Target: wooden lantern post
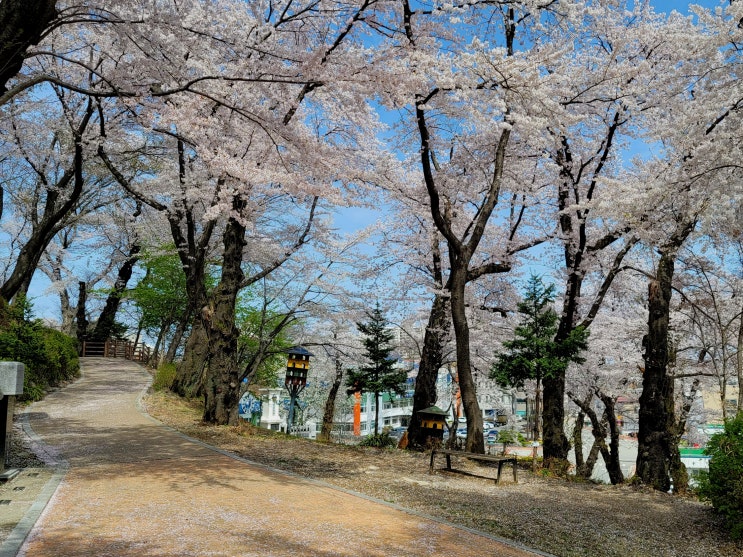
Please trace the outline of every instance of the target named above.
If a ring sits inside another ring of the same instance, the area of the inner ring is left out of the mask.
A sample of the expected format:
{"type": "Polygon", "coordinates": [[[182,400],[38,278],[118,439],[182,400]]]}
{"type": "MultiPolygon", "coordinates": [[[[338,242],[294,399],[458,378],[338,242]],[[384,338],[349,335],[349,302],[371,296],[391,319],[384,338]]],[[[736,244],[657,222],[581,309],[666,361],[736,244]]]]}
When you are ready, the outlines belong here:
{"type": "Polygon", "coordinates": [[[285,386],[290,396],[290,401],[289,412],[287,420],[287,434],[291,433],[291,428],[293,424],[295,412],[295,408],[299,394],[303,391],[307,383],[307,376],[309,368],[309,361],[312,354],[302,347],[296,346],[288,350],[288,356],[287,369],[285,379],[285,386]]]}

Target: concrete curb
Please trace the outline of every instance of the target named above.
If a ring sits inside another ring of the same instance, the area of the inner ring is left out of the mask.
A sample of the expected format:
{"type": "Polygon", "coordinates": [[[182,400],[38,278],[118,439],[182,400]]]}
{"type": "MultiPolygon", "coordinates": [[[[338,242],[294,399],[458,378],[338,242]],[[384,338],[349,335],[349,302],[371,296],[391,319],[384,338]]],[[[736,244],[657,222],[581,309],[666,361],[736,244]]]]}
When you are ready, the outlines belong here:
{"type": "Polygon", "coordinates": [[[68,463],[55,457],[50,447],[44,443],[31,427],[28,421],[28,414],[33,405],[24,410],[20,417],[20,422],[25,435],[31,440],[31,449],[46,465],[54,468],[53,474],[42,489],[31,506],[0,547],[0,557],[16,557],[27,537],[46,508],[69,469],[68,463]]]}

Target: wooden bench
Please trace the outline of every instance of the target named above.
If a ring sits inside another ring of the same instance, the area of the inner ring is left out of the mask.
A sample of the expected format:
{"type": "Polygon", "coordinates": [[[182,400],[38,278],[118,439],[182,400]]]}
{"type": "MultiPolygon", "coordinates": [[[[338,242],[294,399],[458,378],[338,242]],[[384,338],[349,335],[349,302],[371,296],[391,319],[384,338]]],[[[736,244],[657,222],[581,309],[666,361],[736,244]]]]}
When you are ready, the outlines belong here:
{"type": "Polygon", "coordinates": [[[497,484],[501,477],[502,468],[504,463],[511,463],[513,471],[514,482],[517,483],[517,457],[509,455],[491,455],[474,453],[449,449],[433,449],[431,452],[429,474],[433,474],[435,458],[437,454],[446,455],[446,469],[452,471],[451,460],[451,456],[454,455],[478,461],[489,462],[494,462],[498,463],[498,471],[495,483],[497,484]]]}

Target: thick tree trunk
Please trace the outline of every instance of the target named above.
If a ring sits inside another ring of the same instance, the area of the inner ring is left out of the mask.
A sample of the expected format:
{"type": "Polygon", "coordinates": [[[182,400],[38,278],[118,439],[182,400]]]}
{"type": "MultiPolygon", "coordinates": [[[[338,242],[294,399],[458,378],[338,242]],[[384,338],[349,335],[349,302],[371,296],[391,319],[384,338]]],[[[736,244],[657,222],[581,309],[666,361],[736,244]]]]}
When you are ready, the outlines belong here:
{"type": "Polygon", "coordinates": [[[564,411],[565,377],[562,373],[555,376],[545,377],[543,381],[543,407],[542,411],[543,423],[543,451],[545,466],[560,470],[564,468],[567,461],[567,456],[569,449],[569,443],[564,431],[564,411]]]}
{"type": "Polygon", "coordinates": [[[642,377],[642,392],[640,399],[637,463],[637,476],[645,483],[661,491],[668,491],[671,485],[670,476],[671,442],[670,430],[673,399],[673,380],[667,374],[668,358],[668,326],[671,296],[671,283],[674,265],[673,256],[663,253],[659,262],[656,277],[648,286],[648,333],[645,337],[645,370],[642,377]]]}
{"type": "MultiPolygon", "coordinates": [[[[543,379],[543,451],[545,466],[558,471],[567,470],[568,465],[567,458],[570,446],[564,431],[565,414],[564,410],[565,390],[565,371],[559,371],[543,379]]],[[[555,340],[559,342],[564,341],[575,327],[583,277],[581,273],[572,272],[568,278],[561,316],[555,340]]],[[[565,248],[566,253],[565,258],[569,267],[577,265],[582,258],[573,253],[569,253],[573,250],[569,246],[565,248]]]]}
{"type": "Polygon", "coordinates": [[[436,404],[437,398],[436,386],[439,370],[442,366],[444,345],[449,334],[449,321],[447,317],[448,306],[446,297],[438,292],[434,297],[427,326],[424,335],[423,348],[418,373],[416,379],[411,420],[408,429],[408,449],[415,450],[422,450],[426,448],[427,439],[421,428],[421,419],[418,412],[436,404]]]}
{"type": "MultiPolygon", "coordinates": [[[[186,277],[186,290],[188,298],[186,313],[193,316],[192,327],[184,348],[183,358],[177,368],[176,377],[171,387],[172,391],[182,396],[190,398],[201,395],[203,391],[204,374],[209,356],[210,333],[214,314],[214,305],[208,301],[205,273],[206,259],[206,251],[197,247],[192,239],[187,242],[181,235],[177,223],[171,222],[171,228],[176,244],[180,246],[179,254],[186,277]]],[[[208,243],[208,239],[211,235],[211,226],[202,234],[202,243],[208,243]]],[[[189,224],[189,238],[193,233],[192,228],[189,224]]]]}
{"type": "Polygon", "coordinates": [[[26,52],[30,46],[38,44],[42,34],[57,16],[56,6],[56,0],[3,0],[0,4],[0,95],[7,91],[7,83],[21,71],[26,52]]]}
{"type": "Polygon", "coordinates": [[[473,377],[471,363],[469,329],[465,309],[466,268],[457,268],[451,267],[451,296],[450,301],[453,327],[455,335],[458,381],[464,409],[467,420],[467,430],[466,451],[484,454],[485,450],[482,413],[477,398],[476,387],[473,377]]]}
{"type": "Polygon", "coordinates": [[[340,358],[336,354],[335,361],[335,377],[327,398],[325,405],[321,429],[321,432],[316,439],[321,442],[329,442],[331,437],[332,427],[334,419],[337,394],[342,384],[344,372],[340,358]]]}
{"type": "MultiPolygon", "coordinates": [[[[239,373],[237,359],[237,348],[239,332],[236,326],[235,312],[237,296],[243,282],[242,259],[245,242],[245,226],[234,218],[230,218],[225,229],[223,240],[224,248],[221,278],[214,295],[214,312],[210,330],[209,359],[204,384],[205,405],[203,418],[205,422],[223,425],[237,423],[239,394],[239,373]]],[[[239,215],[244,206],[244,201],[236,196],[233,200],[233,211],[239,215]]]]}
{"type": "Polygon", "coordinates": [[[120,268],[113,289],[109,294],[105,305],[100,315],[95,328],[91,335],[92,340],[103,341],[110,337],[121,300],[126,290],[127,285],[132,275],[134,267],[139,259],[140,246],[135,244],[131,246],[128,257],[124,262],[120,268]]]}
{"type": "Polygon", "coordinates": [[[693,228],[692,226],[674,236],[670,242],[660,250],[660,257],[655,278],[650,281],[648,288],[648,332],[644,339],[645,351],[644,356],[645,366],[639,412],[638,451],[636,466],[636,473],[640,480],[658,490],[667,491],[671,488],[671,471],[673,452],[678,453],[678,446],[674,447],[673,431],[674,423],[674,379],[668,375],[669,343],[669,327],[670,305],[676,253],[693,228]]]}
{"type": "Polygon", "coordinates": [[[203,394],[204,375],[209,355],[210,333],[211,323],[214,311],[208,308],[204,297],[200,312],[196,313],[192,328],[185,345],[183,357],[177,368],[176,376],[170,389],[181,396],[191,398],[203,394]]]}

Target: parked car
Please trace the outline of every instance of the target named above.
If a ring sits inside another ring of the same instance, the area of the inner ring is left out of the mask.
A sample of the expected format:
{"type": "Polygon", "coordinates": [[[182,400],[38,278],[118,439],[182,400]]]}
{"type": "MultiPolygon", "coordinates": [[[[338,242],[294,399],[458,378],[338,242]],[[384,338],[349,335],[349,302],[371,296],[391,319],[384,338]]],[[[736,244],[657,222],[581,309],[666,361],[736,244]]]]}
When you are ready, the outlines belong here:
{"type": "Polygon", "coordinates": [[[404,426],[401,426],[390,429],[387,434],[392,438],[399,442],[402,437],[408,428],[404,426]]]}

